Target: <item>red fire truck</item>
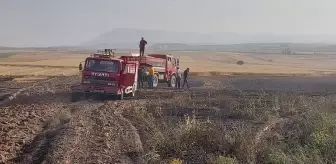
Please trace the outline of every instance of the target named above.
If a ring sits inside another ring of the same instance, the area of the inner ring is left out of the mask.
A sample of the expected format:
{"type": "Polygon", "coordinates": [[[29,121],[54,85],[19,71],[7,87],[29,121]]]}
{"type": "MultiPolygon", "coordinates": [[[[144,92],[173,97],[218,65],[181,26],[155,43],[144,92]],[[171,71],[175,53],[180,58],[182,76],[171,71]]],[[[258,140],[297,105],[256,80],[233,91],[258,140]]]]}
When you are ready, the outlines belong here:
{"type": "Polygon", "coordinates": [[[83,94],[86,97],[94,94],[98,94],[104,97],[111,94],[121,101],[126,96],[135,96],[137,90],[138,74],[139,69],[143,67],[148,68],[149,66],[153,66],[155,70],[155,74],[153,82],[153,87],[157,87],[159,83],[168,83],[168,87],[175,87],[176,74],[176,68],[179,64],[179,59],[170,55],[160,54],[151,54],[147,56],[122,56],[119,58],[114,57],[113,49],[105,49],[105,53],[96,53],[91,56],[86,58],[84,62],[80,63],[79,68],[82,75],[81,83],[77,85],[72,86],[71,101],[76,101],[80,99],[83,94]],[[84,63],[84,69],[82,64],[82,63],[84,63]]]}
{"type": "Polygon", "coordinates": [[[147,56],[140,57],[140,56],[135,57],[125,56],[119,57],[125,61],[134,60],[139,62],[139,70],[143,67],[148,68],[146,67],[153,66],[155,73],[153,81],[153,88],[157,87],[159,83],[167,83],[168,87],[175,87],[177,66],[178,68],[179,64],[179,58],[173,56],[169,54],[170,55],[164,54],[150,54],[147,56]]]}

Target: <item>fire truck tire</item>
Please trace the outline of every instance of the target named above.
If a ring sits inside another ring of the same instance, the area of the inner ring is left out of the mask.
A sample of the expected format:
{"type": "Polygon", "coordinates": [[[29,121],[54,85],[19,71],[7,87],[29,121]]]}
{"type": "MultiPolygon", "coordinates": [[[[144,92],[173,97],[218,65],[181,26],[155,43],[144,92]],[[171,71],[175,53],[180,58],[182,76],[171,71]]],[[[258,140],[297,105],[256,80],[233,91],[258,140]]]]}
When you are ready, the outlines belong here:
{"type": "Polygon", "coordinates": [[[71,95],[71,100],[69,101],[73,102],[77,102],[80,98],[80,93],[76,92],[72,92],[71,95]]]}
{"type": "Polygon", "coordinates": [[[89,93],[84,93],[84,97],[85,99],[89,99],[90,95],[89,93]]]}
{"type": "Polygon", "coordinates": [[[173,74],[171,78],[168,82],[168,87],[173,87],[174,88],[176,84],[176,76],[174,75],[173,74]]]}
{"type": "Polygon", "coordinates": [[[99,97],[101,101],[105,101],[106,97],[106,95],[102,94],[100,95],[99,96],[99,97]]]}

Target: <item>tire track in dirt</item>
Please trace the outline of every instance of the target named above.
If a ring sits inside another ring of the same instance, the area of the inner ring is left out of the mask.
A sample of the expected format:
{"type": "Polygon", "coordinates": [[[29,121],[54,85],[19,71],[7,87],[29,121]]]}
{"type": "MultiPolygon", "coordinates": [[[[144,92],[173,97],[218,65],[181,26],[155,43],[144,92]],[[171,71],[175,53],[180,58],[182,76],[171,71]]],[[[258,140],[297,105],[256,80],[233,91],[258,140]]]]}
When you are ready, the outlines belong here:
{"type": "Polygon", "coordinates": [[[8,163],[14,160],[15,161],[16,156],[21,153],[22,147],[29,144],[33,141],[35,137],[40,135],[49,120],[59,113],[62,109],[62,105],[56,102],[51,103],[41,104],[36,103],[16,105],[4,108],[1,108],[1,113],[0,115],[1,119],[0,123],[1,129],[0,136],[0,146],[1,150],[0,162],[8,163]]]}
{"type": "MultiPolygon", "coordinates": [[[[22,153],[16,160],[17,163],[54,163],[58,161],[61,161],[59,156],[66,158],[69,153],[69,150],[73,150],[77,148],[78,138],[74,138],[75,134],[79,135],[80,138],[82,138],[82,131],[75,131],[71,128],[83,127],[78,125],[78,117],[80,114],[85,114],[88,109],[98,107],[104,104],[94,103],[90,104],[86,103],[81,104],[68,104],[62,112],[62,114],[55,117],[53,119],[44,129],[40,134],[36,136],[34,140],[29,144],[23,147],[22,153]],[[68,144],[68,150],[58,152],[59,148],[65,146],[63,145],[68,144]],[[72,122],[76,122],[75,126],[71,126],[75,124],[72,122]],[[64,140],[68,142],[60,142],[64,140]]],[[[61,163],[68,163],[66,161],[61,163]]]]}
{"type": "Polygon", "coordinates": [[[69,104],[69,119],[65,119],[68,121],[58,121],[58,124],[46,130],[37,136],[35,140],[24,153],[19,158],[19,163],[112,163],[141,163],[141,155],[143,150],[141,140],[136,128],[125,118],[121,114],[123,109],[131,107],[128,101],[133,101],[131,100],[127,100],[125,101],[111,102],[107,103],[95,102],[80,102],[73,104],[69,104]]]}
{"type": "Polygon", "coordinates": [[[18,160],[18,156],[20,156],[22,150],[29,149],[28,145],[39,144],[34,141],[39,140],[44,136],[52,134],[45,130],[48,123],[53,122],[52,118],[58,117],[62,113],[67,102],[66,98],[65,89],[70,84],[77,79],[72,77],[57,77],[37,84],[33,87],[30,87],[17,94],[17,98],[11,100],[7,102],[0,107],[0,115],[1,119],[0,124],[1,129],[0,134],[0,162],[8,163],[12,163],[18,160]]]}
{"type": "Polygon", "coordinates": [[[35,87],[39,85],[42,85],[56,79],[56,77],[52,77],[54,78],[50,78],[46,80],[36,83],[35,83],[32,85],[28,87],[22,88],[15,92],[9,95],[8,96],[7,98],[1,101],[0,102],[0,106],[4,105],[9,102],[16,98],[18,95],[25,91],[35,87]]]}
{"type": "Polygon", "coordinates": [[[15,163],[43,163],[45,160],[46,156],[50,151],[51,144],[55,139],[58,134],[62,131],[63,125],[67,123],[70,119],[68,118],[57,117],[53,119],[53,123],[45,127],[43,131],[39,134],[28,144],[24,146],[23,147],[21,151],[22,153],[16,158],[14,160],[15,163]]]}
{"type": "MultiPolygon", "coordinates": [[[[41,120],[38,124],[34,124],[36,130],[31,132],[27,132],[25,139],[22,144],[21,150],[7,150],[15,158],[9,158],[2,155],[1,162],[18,163],[86,163],[90,161],[98,163],[115,161],[117,163],[140,163],[140,157],[143,150],[141,140],[136,128],[125,118],[121,114],[124,108],[133,108],[132,103],[137,103],[137,100],[132,100],[118,101],[105,104],[101,102],[86,100],[84,102],[70,103],[67,94],[69,85],[75,81],[77,77],[63,77],[61,78],[49,79],[47,82],[41,83],[20,91],[27,92],[27,96],[22,95],[22,92],[17,94],[18,98],[11,101],[5,104],[13,114],[18,112],[11,109],[14,106],[23,107],[30,104],[36,104],[31,107],[32,112],[39,111],[46,113],[53,111],[52,113],[48,114],[52,119],[48,121],[44,114],[38,115],[34,114],[27,120],[32,121],[41,120]],[[57,105],[49,107],[49,103],[54,101],[57,105]],[[45,111],[39,108],[46,107],[45,111]]],[[[25,128],[25,126],[18,128],[17,124],[12,126],[16,129],[25,128]]],[[[22,119],[14,117],[13,121],[19,121],[22,119]]],[[[11,135],[15,135],[20,132],[16,131],[11,135]]],[[[10,138],[5,143],[11,143],[10,138]]],[[[26,112],[23,108],[19,111],[26,112]]],[[[1,151],[7,151],[2,148],[1,151]]],[[[10,121],[5,119],[4,122],[10,121]]]]}

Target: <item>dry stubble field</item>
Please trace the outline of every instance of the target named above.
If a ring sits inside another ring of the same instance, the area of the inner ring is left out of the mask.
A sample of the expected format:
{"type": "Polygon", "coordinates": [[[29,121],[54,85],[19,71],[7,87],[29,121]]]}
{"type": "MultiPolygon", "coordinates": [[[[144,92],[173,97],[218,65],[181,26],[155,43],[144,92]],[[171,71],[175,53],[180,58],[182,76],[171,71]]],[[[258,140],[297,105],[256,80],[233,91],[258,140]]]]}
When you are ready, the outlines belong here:
{"type": "Polygon", "coordinates": [[[335,125],[336,115],[335,111],[336,105],[334,94],[326,91],[336,89],[334,77],[329,77],[327,84],[321,80],[301,79],[301,77],[274,78],[269,75],[290,74],[309,75],[333,74],[336,66],[332,64],[336,58],[332,56],[306,56],[264,55],[210,52],[177,52],[171,53],[180,57],[182,69],[189,67],[193,73],[190,80],[191,89],[175,90],[163,88],[152,91],[147,89],[140,90],[136,99],[119,101],[107,100],[103,102],[95,99],[83,100],[76,103],[69,103],[69,87],[79,81],[77,66],[90,53],[66,52],[21,51],[0,59],[1,91],[5,100],[0,102],[1,117],[0,146],[0,163],[197,163],[336,163],[336,129],[335,125]],[[13,101],[5,98],[9,95],[23,88],[13,101]],[[296,84],[290,81],[297,81],[304,92],[295,92],[296,84]],[[222,74],[244,74],[237,77],[220,76],[222,74]],[[245,65],[236,65],[237,60],[243,60],[245,65]],[[252,74],[267,75],[257,79],[252,74]]]}
{"type": "MultiPolygon", "coordinates": [[[[208,72],[212,72],[225,75],[230,74],[302,74],[312,74],[316,75],[325,74],[334,74],[336,69],[334,64],[336,60],[336,56],[330,55],[290,55],[268,54],[253,54],[226,52],[173,52],[170,54],[180,57],[181,64],[181,68],[184,69],[187,67],[191,68],[191,72],[197,74],[207,74],[208,72]],[[242,65],[236,64],[240,60],[246,63],[242,65]]],[[[84,60],[86,56],[90,55],[90,52],[86,52],[50,51],[32,51],[11,52],[13,55],[4,58],[0,58],[0,75],[23,75],[46,76],[69,75],[77,74],[77,69],[78,63],[84,60]],[[51,66],[47,69],[43,67],[51,66]]],[[[115,55],[122,55],[128,52],[120,52],[115,55]]],[[[0,51],[0,53],[8,54],[8,51],[0,51]]]]}

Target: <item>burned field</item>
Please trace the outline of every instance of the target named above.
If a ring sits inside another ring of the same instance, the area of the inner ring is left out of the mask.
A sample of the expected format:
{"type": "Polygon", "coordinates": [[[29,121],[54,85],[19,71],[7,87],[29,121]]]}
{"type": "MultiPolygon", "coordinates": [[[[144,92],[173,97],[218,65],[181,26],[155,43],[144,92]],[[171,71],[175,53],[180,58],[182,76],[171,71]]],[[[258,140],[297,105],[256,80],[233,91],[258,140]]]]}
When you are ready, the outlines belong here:
{"type": "MultiPolygon", "coordinates": [[[[245,89],[252,86],[248,80],[244,88],[240,87],[242,81],[213,78],[200,78],[196,77],[189,82],[195,87],[190,89],[176,90],[161,88],[153,90],[144,89],[140,90],[136,98],[119,101],[110,100],[102,101],[92,99],[71,103],[69,99],[69,89],[72,84],[78,82],[79,77],[75,76],[68,77],[54,77],[23,91],[14,99],[1,105],[0,158],[0,163],[169,163],[173,161],[187,163],[332,163],[336,161],[334,154],[336,150],[335,112],[336,104],[334,94],[326,94],[322,89],[319,95],[272,89],[265,90],[245,89]]],[[[1,84],[4,89],[11,85],[18,89],[30,87],[33,83],[20,84],[14,81],[7,80],[1,84]]],[[[9,95],[18,90],[8,91],[9,95]]]]}
{"type": "MultiPolygon", "coordinates": [[[[169,101],[164,101],[164,97],[160,102],[156,101],[145,109],[145,112],[141,111],[145,116],[151,113],[149,118],[139,120],[153,120],[154,123],[147,123],[149,124],[156,125],[152,131],[160,131],[147,138],[154,139],[158,139],[147,143],[155,143],[151,153],[156,152],[155,157],[160,157],[159,160],[166,159],[178,159],[190,163],[308,163],[314,161],[318,163],[329,163],[335,160],[331,152],[335,151],[332,145],[335,145],[334,135],[334,124],[330,122],[333,118],[333,111],[336,106],[333,96],[305,96],[301,94],[272,92],[247,92],[243,93],[232,91],[206,91],[193,91],[175,96],[169,101]]],[[[137,121],[134,125],[141,125],[141,121],[137,121]]],[[[128,120],[133,120],[131,116],[128,120]]],[[[147,125],[144,127],[151,127],[147,125]]]]}

